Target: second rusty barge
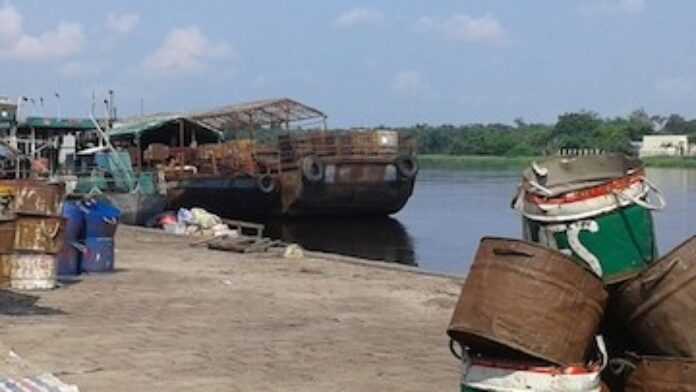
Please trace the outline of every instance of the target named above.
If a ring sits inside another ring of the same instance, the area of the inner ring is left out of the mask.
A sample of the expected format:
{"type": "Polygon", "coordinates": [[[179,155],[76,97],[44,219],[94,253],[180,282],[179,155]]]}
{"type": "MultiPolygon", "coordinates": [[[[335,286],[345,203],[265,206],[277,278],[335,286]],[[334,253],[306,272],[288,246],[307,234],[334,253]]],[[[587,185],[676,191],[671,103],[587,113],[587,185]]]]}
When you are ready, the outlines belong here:
{"type": "Polygon", "coordinates": [[[415,143],[412,138],[390,130],[355,130],[340,132],[325,131],[326,116],[320,111],[290,99],[285,98],[234,105],[207,112],[178,115],[163,115],[134,119],[115,125],[110,134],[114,143],[128,149],[137,166],[159,171],[160,184],[166,188],[168,209],[200,207],[222,216],[243,219],[253,219],[271,216],[365,216],[388,215],[398,212],[407,202],[413,191],[418,168],[415,143]],[[321,123],[321,129],[305,130],[309,123],[310,128],[321,123]]]}

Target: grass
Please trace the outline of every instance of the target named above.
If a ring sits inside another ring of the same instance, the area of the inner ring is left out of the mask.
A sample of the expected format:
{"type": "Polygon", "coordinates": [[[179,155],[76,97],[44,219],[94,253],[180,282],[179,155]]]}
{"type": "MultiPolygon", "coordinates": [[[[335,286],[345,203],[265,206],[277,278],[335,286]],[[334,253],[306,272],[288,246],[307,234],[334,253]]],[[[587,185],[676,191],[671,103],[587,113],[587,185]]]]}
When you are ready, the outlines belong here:
{"type": "Polygon", "coordinates": [[[536,157],[519,157],[464,155],[459,156],[451,155],[434,155],[419,155],[418,159],[422,168],[431,169],[465,169],[469,168],[484,169],[508,169],[523,168],[529,165],[536,157]]]}
{"type": "Polygon", "coordinates": [[[642,159],[648,167],[669,168],[696,168],[696,157],[676,157],[663,156],[659,157],[648,157],[642,159]]]}
{"type": "MultiPolygon", "coordinates": [[[[426,154],[424,155],[419,155],[418,159],[421,167],[427,169],[447,169],[452,170],[472,168],[475,169],[515,169],[527,167],[534,160],[541,157],[518,157],[496,156],[474,155],[460,155],[426,154]]],[[[696,157],[665,157],[652,157],[644,158],[643,160],[647,167],[668,168],[696,168],[696,157]]]]}

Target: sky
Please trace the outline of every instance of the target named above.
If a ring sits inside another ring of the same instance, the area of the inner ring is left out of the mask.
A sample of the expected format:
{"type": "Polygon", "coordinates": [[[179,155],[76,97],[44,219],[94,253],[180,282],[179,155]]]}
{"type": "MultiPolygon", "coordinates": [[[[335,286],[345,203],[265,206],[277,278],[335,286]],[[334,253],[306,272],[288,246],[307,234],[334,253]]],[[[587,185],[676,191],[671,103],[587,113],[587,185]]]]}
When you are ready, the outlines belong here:
{"type": "Polygon", "coordinates": [[[696,2],[685,0],[660,1],[652,0],[480,0],[376,0],[372,1],[320,0],[201,0],[197,2],[174,0],[112,0],[90,1],[0,0],[0,95],[33,97],[37,103],[32,109],[36,114],[87,116],[94,92],[99,103],[113,88],[120,116],[145,113],[202,110],[232,103],[276,97],[291,97],[326,112],[330,124],[337,127],[485,122],[512,123],[516,117],[529,122],[553,122],[560,113],[590,109],[604,116],[624,115],[640,107],[652,114],[678,113],[696,118],[696,36],[693,26],[696,2]]]}

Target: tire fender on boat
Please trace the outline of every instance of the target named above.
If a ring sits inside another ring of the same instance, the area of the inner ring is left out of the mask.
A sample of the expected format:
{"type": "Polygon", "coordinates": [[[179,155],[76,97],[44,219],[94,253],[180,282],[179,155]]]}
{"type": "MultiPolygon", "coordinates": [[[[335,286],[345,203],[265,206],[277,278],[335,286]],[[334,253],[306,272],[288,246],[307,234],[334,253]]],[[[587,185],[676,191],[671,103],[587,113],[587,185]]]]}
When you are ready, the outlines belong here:
{"type": "Polygon", "coordinates": [[[401,156],[396,159],[395,164],[400,174],[404,177],[409,179],[414,178],[417,174],[419,170],[418,162],[415,157],[409,156],[401,156]]]}
{"type": "Polygon", "coordinates": [[[274,180],[272,176],[268,173],[264,173],[257,177],[257,185],[260,190],[264,193],[272,193],[276,189],[276,185],[274,180]]]}
{"type": "Polygon", "coordinates": [[[307,156],[302,159],[301,167],[303,176],[310,182],[318,182],[322,180],[324,175],[324,166],[322,162],[317,158],[313,156],[307,156]]]}

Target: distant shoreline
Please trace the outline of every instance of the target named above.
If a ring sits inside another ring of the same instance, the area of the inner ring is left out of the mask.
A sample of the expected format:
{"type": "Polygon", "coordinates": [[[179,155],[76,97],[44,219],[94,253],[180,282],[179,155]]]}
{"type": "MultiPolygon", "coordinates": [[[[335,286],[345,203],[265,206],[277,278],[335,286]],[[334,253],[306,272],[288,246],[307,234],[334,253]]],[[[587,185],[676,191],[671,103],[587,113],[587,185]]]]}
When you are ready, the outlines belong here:
{"type": "MultiPolygon", "coordinates": [[[[452,169],[450,170],[471,168],[480,169],[519,169],[527,166],[536,159],[541,159],[541,157],[515,157],[480,155],[455,155],[433,154],[418,155],[419,162],[422,168],[427,169],[452,169]]],[[[665,157],[649,157],[643,159],[647,167],[668,168],[691,168],[696,169],[696,157],[692,158],[684,158],[663,156],[665,157]]]]}

